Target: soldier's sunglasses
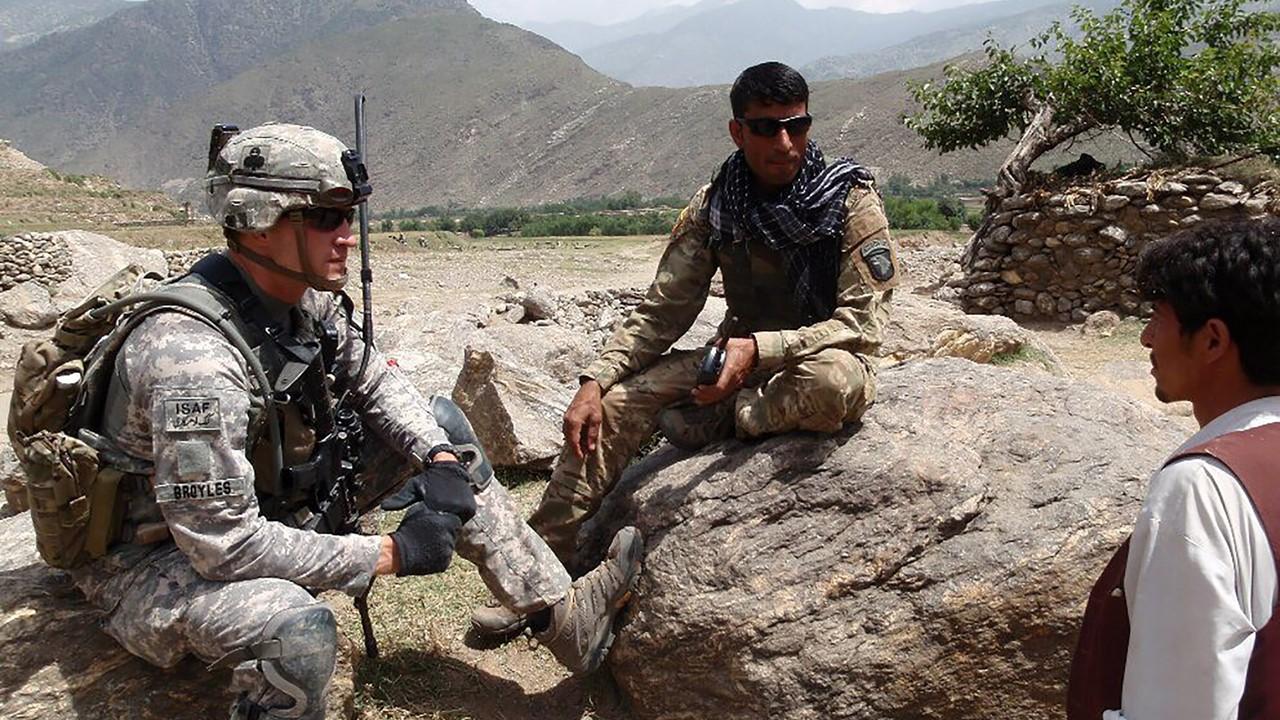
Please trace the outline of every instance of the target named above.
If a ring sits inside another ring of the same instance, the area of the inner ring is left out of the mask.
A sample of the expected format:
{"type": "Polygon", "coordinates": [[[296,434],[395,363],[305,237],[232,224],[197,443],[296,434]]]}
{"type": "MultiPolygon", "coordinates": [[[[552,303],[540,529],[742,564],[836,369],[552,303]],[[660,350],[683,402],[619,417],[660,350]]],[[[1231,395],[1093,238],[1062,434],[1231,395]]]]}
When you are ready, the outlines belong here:
{"type": "Polygon", "coordinates": [[[740,124],[745,125],[755,135],[763,137],[775,137],[781,129],[785,128],[790,136],[805,134],[811,127],[813,120],[812,115],[806,114],[783,118],[745,118],[737,117],[733,118],[740,124]]]}
{"type": "Polygon", "coordinates": [[[321,232],[330,232],[340,227],[344,221],[350,224],[354,220],[356,209],[352,207],[335,208],[331,207],[309,207],[300,211],[303,220],[310,227],[321,232]]]}

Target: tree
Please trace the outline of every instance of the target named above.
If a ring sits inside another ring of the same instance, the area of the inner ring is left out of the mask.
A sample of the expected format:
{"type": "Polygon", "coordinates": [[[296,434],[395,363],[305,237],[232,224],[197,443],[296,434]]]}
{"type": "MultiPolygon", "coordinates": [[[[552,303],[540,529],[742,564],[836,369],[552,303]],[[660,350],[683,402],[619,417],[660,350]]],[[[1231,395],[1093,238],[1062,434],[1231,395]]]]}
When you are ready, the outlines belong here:
{"type": "Polygon", "coordinates": [[[1280,161],[1280,12],[1243,10],[1244,0],[1124,0],[1119,7],[1100,17],[1079,6],[1071,13],[1081,32],[1077,40],[1057,24],[1030,42],[1034,55],[1023,58],[989,40],[985,46],[988,64],[976,70],[947,66],[942,84],[912,83],[910,90],[923,109],[905,122],[925,139],[926,147],[944,152],[980,147],[1020,132],[1021,138],[1000,169],[993,200],[1017,193],[1026,181],[1031,163],[1048,150],[1090,131],[1118,128],[1175,158],[1196,154],[1262,153],[1280,161]]]}

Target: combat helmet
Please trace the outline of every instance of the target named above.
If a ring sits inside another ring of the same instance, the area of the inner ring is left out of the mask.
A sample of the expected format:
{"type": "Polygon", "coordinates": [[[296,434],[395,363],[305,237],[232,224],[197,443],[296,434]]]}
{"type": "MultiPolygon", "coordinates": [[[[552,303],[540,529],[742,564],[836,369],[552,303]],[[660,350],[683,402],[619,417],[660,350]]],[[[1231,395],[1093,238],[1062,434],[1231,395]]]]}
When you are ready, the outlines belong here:
{"type": "MultiPolygon", "coordinates": [[[[211,136],[208,168],[205,183],[209,213],[226,229],[243,232],[265,232],[286,215],[295,222],[295,237],[300,246],[305,237],[300,211],[315,208],[348,209],[367,199],[372,190],[361,158],[335,137],[310,127],[283,123],[269,123],[240,132],[234,126],[216,125],[211,136]]],[[[319,289],[336,290],[345,282],[328,281],[305,268],[301,273],[281,266],[268,257],[252,251],[235,240],[234,233],[228,235],[228,245],[259,265],[304,281],[319,289]]]]}

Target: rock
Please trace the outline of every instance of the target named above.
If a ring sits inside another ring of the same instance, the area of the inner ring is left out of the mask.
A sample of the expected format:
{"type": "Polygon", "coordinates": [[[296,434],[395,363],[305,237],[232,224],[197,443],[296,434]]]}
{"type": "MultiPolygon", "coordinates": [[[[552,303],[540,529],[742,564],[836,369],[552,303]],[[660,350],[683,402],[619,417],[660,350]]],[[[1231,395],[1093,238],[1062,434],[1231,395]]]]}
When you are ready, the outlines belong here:
{"type": "Polygon", "coordinates": [[[1115,211],[1129,204],[1129,198],[1123,195],[1108,195],[1103,197],[1100,203],[1100,208],[1105,211],[1115,211]]]}
{"type": "Polygon", "coordinates": [[[1241,203],[1241,198],[1233,195],[1216,193],[1207,193],[1200,201],[1200,211],[1213,211],[1226,209],[1237,206],[1241,203]]]}
{"type": "Polygon", "coordinates": [[[1146,181],[1126,181],[1116,183],[1113,188],[1114,193],[1131,199],[1136,198],[1147,199],[1150,189],[1146,181]]]}
{"type": "Polygon", "coordinates": [[[1185,183],[1191,185],[1217,185],[1222,179],[1215,174],[1197,173],[1182,176],[1180,180],[1185,183]]]}
{"type": "Polygon", "coordinates": [[[536,368],[511,362],[499,352],[468,346],[464,354],[463,366],[452,392],[452,398],[466,414],[494,467],[550,469],[563,444],[560,429],[561,419],[573,393],[536,368]]]}
{"type": "Polygon", "coordinates": [[[555,297],[549,290],[542,286],[533,286],[525,295],[521,303],[524,311],[524,322],[552,319],[556,316],[558,305],[555,297]]]}
{"type": "Polygon", "coordinates": [[[1232,195],[1241,195],[1245,193],[1247,189],[1242,183],[1235,181],[1228,181],[1220,183],[1216,188],[1217,193],[1232,195]]]}
{"type": "MultiPolygon", "coordinates": [[[[912,295],[894,297],[892,309],[884,340],[876,355],[889,363],[950,356],[963,358],[980,363],[990,362],[995,358],[1025,354],[1028,360],[1051,372],[1061,372],[1061,363],[1050,349],[1011,319],[997,315],[968,315],[948,303],[912,295]]],[[[1029,306],[1034,315],[1034,302],[1019,300],[1029,306]]]]}
{"type": "Polygon", "coordinates": [[[1123,244],[1129,235],[1127,231],[1118,226],[1113,225],[1109,225],[1098,230],[1099,235],[1115,244],[1123,244]]]}
{"type": "MultiPolygon", "coordinates": [[[[0,583],[0,612],[6,620],[0,627],[0,640],[6,649],[0,662],[3,691],[0,695],[0,718],[129,718],[139,720],[168,720],[172,718],[225,718],[233,697],[229,690],[231,671],[207,672],[204,663],[190,657],[168,671],[155,668],[129,654],[99,629],[100,616],[82,597],[66,573],[45,566],[35,551],[34,531],[28,514],[0,519],[0,542],[6,549],[0,564],[5,582],[0,583]]],[[[340,636],[339,667],[329,693],[329,719],[349,717],[353,695],[350,640],[340,636]]]]}
{"type": "Polygon", "coordinates": [[[70,277],[59,283],[52,294],[61,312],[73,307],[114,273],[132,263],[138,264],[145,270],[167,275],[170,267],[162,251],[137,248],[121,243],[107,236],[80,230],[70,230],[51,234],[64,242],[69,249],[72,271],[70,277]]]}
{"type": "Polygon", "coordinates": [[[931,360],[882,371],[879,398],[860,426],[829,437],[798,433],[749,444],[727,441],[691,457],[672,448],[660,449],[627,471],[584,534],[586,557],[598,557],[617,526],[636,523],[648,541],[637,593],[608,661],[636,719],[702,717],[880,720],[1059,716],[1080,617],[1091,585],[1134,521],[1147,477],[1186,435],[1180,421],[1084,383],[949,360],[931,360]]]}
{"type": "Polygon", "coordinates": [[[1114,311],[1102,310],[1089,315],[1080,328],[1082,334],[1089,337],[1111,337],[1120,325],[1120,317],[1114,311]]]}
{"type": "Polygon", "coordinates": [[[42,285],[31,280],[17,285],[0,294],[0,314],[10,326],[27,329],[45,329],[53,326],[60,314],[53,304],[49,291],[42,285]]]}

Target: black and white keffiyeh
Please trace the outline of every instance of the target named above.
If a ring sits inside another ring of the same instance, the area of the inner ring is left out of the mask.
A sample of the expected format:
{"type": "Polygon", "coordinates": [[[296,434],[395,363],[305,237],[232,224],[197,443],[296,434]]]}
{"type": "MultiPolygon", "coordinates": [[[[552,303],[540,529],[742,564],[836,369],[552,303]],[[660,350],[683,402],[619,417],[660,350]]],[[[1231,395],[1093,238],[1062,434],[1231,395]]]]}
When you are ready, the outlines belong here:
{"type": "Polygon", "coordinates": [[[870,186],[872,175],[867,169],[845,158],[839,158],[828,165],[818,147],[811,141],[806,146],[804,163],[797,177],[788,188],[774,198],[763,198],[754,190],[751,173],[743,152],[739,149],[724,162],[713,181],[707,215],[712,231],[708,242],[712,246],[757,239],[781,254],[796,302],[812,322],[829,318],[834,310],[840,253],[846,215],[846,197],[854,184],[870,186]]]}

